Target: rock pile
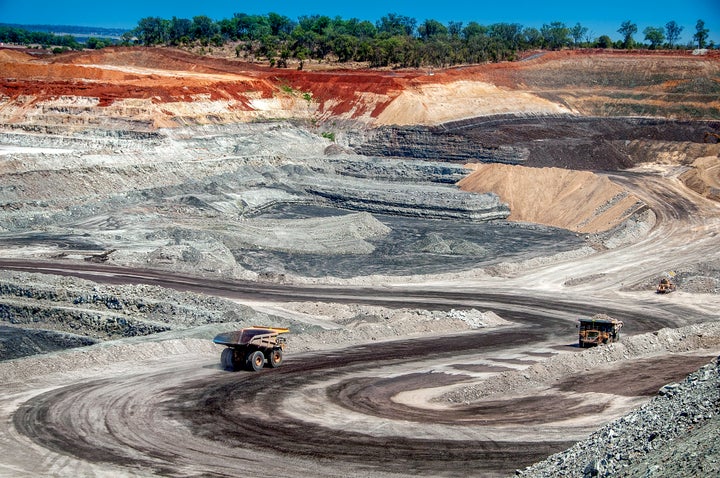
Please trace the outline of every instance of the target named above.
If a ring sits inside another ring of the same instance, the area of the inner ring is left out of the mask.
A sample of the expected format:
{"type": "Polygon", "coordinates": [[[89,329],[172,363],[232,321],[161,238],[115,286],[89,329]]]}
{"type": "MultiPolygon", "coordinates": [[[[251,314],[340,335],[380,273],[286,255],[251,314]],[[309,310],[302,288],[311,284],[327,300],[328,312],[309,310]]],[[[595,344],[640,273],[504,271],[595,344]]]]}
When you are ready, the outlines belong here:
{"type": "Polygon", "coordinates": [[[717,439],[720,432],[720,358],[691,374],[683,382],[668,384],[660,389],[659,395],[643,406],[629,414],[608,424],[583,441],[563,452],[553,455],[544,461],[522,470],[517,470],[516,475],[538,478],[551,477],[608,477],[612,476],[639,477],[720,476],[720,443],[717,439]]]}

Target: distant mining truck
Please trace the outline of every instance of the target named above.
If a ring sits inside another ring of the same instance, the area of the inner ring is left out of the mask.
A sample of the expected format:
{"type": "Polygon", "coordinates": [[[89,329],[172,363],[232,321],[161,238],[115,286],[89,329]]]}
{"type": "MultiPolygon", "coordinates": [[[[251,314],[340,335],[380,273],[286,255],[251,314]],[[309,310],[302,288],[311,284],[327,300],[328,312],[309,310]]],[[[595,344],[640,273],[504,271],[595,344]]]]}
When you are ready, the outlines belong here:
{"type": "Polygon", "coordinates": [[[623,322],[603,314],[599,314],[590,318],[581,318],[578,323],[579,333],[579,346],[582,348],[596,346],[602,344],[606,344],[619,341],[620,335],[620,330],[623,326],[623,322]]]}
{"type": "Polygon", "coordinates": [[[290,331],[286,328],[258,326],[253,326],[235,331],[218,334],[212,341],[217,344],[226,346],[221,355],[221,366],[227,370],[239,370],[258,371],[262,369],[266,362],[270,368],[278,368],[283,360],[283,353],[286,343],[286,339],[280,335],[290,331]]]}
{"type": "Polygon", "coordinates": [[[670,279],[666,278],[662,278],[657,286],[656,293],[661,294],[665,294],[673,292],[676,290],[676,286],[670,279]]]}

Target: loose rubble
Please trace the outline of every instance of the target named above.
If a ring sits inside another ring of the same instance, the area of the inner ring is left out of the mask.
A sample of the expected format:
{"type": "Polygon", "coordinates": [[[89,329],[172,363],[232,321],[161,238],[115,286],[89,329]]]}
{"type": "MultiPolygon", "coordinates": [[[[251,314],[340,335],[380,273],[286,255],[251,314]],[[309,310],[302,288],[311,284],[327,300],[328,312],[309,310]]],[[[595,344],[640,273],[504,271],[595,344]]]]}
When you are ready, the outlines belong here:
{"type": "Polygon", "coordinates": [[[566,451],[553,455],[544,461],[517,472],[517,476],[538,478],[565,477],[580,477],[584,478],[621,476],[626,477],[685,477],[720,476],[720,411],[720,357],[692,374],[682,382],[665,385],[652,400],[638,409],[606,425],[586,439],[576,444],[566,451]]]}

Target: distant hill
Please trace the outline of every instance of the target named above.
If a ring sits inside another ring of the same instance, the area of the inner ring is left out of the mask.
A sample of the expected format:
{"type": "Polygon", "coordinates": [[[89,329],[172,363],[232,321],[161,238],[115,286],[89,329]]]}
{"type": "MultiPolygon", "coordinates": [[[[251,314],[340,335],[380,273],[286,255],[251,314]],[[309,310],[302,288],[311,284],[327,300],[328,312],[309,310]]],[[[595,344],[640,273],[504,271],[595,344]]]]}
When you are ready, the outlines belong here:
{"type": "Polygon", "coordinates": [[[30,25],[18,24],[0,23],[0,27],[5,27],[23,29],[29,31],[51,33],[57,35],[70,35],[80,40],[82,40],[93,37],[119,39],[129,29],[96,27],[81,26],[61,25],[30,25]]]}

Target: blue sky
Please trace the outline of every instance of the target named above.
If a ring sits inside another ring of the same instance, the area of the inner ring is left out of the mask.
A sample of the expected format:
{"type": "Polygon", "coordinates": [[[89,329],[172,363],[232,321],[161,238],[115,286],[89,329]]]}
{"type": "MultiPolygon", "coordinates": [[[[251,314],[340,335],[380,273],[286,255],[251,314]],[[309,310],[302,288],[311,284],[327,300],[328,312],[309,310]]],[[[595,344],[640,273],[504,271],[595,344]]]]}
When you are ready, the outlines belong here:
{"type": "Polygon", "coordinates": [[[604,0],[586,1],[555,0],[465,1],[447,0],[443,1],[405,0],[391,2],[379,0],[348,1],[344,0],[257,0],[253,1],[125,0],[96,1],[86,0],[56,0],[52,1],[0,0],[0,23],[71,25],[134,28],[140,19],[147,16],[190,18],[197,15],[206,15],[215,20],[229,18],[235,13],[263,14],[276,11],[295,20],[302,15],[318,14],[375,21],[387,13],[396,13],[414,18],[420,22],[429,18],[445,23],[449,21],[474,21],[486,25],[499,22],[519,23],[526,27],[539,27],[546,23],[561,21],[571,26],[578,22],[587,27],[595,37],[606,34],[615,40],[621,38],[617,31],[622,21],[629,20],[639,25],[635,40],[643,40],[642,30],[648,26],[662,27],[671,19],[684,27],[681,42],[691,41],[697,19],[703,19],[710,32],[710,38],[720,45],[720,0],[604,0]]]}

